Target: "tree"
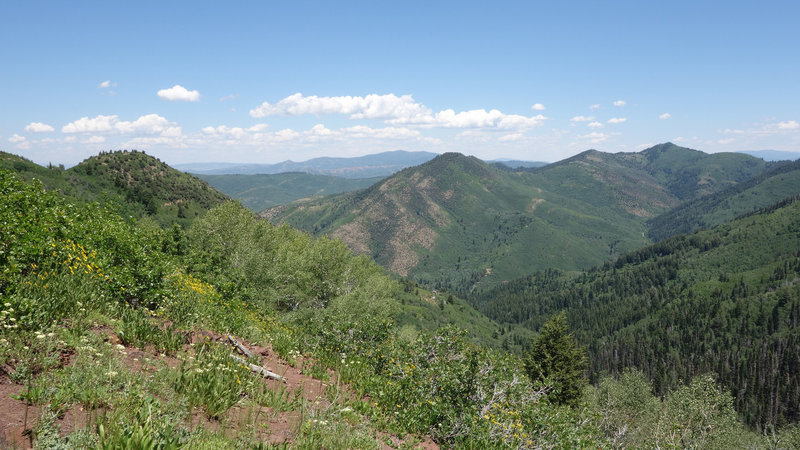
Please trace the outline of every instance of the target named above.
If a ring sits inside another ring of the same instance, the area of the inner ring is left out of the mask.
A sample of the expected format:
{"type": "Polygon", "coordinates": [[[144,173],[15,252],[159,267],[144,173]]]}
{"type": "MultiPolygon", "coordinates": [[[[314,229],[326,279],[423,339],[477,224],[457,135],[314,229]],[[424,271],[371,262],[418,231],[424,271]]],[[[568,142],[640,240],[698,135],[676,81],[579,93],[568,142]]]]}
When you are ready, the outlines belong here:
{"type": "Polygon", "coordinates": [[[566,314],[562,312],[553,316],[541,327],[539,335],[534,339],[524,361],[526,372],[533,383],[548,385],[553,387],[550,397],[555,403],[575,406],[586,384],[585,372],[588,361],[584,351],[578,344],[575,338],[567,332],[566,314]]]}

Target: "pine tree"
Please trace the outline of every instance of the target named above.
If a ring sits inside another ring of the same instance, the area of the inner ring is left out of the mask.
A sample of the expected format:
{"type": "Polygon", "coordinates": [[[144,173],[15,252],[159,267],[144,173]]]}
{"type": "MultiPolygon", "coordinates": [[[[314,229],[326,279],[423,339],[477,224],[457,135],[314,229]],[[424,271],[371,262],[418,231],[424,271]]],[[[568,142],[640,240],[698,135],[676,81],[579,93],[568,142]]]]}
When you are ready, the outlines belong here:
{"type": "Polygon", "coordinates": [[[549,397],[558,404],[575,405],[581,394],[587,382],[585,372],[588,361],[584,351],[578,344],[574,336],[568,333],[566,318],[566,314],[562,312],[553,316],[541,327],[539,335],[533,340],[531,347],[525,358],[525,369],[532,382],[545,384],[554,387],[549,397]]]}

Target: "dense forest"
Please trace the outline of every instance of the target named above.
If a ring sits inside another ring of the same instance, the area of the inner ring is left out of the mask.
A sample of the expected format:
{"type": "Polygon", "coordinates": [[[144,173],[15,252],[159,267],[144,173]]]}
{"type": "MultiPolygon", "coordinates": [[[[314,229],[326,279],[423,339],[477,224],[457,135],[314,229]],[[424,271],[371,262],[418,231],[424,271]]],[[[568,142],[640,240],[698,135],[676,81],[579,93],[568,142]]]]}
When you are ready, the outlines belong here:
{"type": "Polygon", "coordinates": [[[797,326],[800,314],[800,204],[796,196],[783,202],[712,230],[674,237],[625,255],[615,261],[577,275],[549,270],[473,296],[470,301],[491,318],[505,323],[522,324],[536,331],[548,315],[565,310],[578,341],[587,347],[590,357],[590,371],[595,378],[604,373],[616,374],[626,367],[638,367],[652,380],[656,392],[663,394],[697,374],[712,373],[733,392],[737,409],[748,424],[760,428],[795,422],[800,418],[800,381],[795,375],[800,369],[800,337],[797,326]]]}

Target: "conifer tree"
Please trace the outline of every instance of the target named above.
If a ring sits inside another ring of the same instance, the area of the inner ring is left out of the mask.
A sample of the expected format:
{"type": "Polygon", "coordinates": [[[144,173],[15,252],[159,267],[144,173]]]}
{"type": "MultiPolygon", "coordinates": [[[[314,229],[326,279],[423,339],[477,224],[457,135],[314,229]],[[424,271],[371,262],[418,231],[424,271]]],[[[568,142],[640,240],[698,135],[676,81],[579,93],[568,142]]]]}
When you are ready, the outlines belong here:
{"type": "Polygon", "coordinates": [[[549,397],[558,404],[575,405],[580,397],[583,389],[586,384],[585,372],[588,361],[584,351],[578,344],[573,335],[568,333],[566,314],[562,312],[553,316],[541,327],[539,335],[533,340],[531,347],[525,358],[525,370],[533,383],[542,383],[554,387],[549,397]]]}

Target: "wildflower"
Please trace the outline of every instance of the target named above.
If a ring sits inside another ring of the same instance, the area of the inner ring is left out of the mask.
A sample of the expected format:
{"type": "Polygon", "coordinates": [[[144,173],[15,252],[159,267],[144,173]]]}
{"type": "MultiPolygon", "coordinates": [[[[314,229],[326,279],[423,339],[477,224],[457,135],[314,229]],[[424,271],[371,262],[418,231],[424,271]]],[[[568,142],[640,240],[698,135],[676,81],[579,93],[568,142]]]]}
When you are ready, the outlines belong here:
{"type": "Polygon", "coordinates": [[[116,371],[108,371],[110,372],[106,372],[106,376],[113,378],[114,377],[118,374],[116,371]]]}

